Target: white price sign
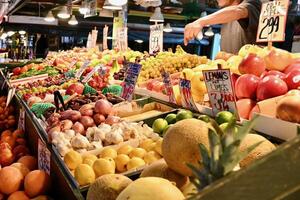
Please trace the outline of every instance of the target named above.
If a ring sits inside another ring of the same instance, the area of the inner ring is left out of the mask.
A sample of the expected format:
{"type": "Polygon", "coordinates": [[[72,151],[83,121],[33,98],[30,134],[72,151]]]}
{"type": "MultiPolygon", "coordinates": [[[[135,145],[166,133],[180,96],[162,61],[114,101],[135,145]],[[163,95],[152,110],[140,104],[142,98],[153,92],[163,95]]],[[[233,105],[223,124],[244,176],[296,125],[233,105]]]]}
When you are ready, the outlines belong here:
{"type": "Polygon", "coordinates": [[[163,24],[158,24],[154,25],[151,25],[150,28],[149,48],[149,53],[152,54],[156,52],[164,51],[163,50],[163,24]]]}
{"type": "Polygon", "coordinates": [[[258,28],[256,41],[259,42],[283,41],[285,40],[285,32],[287,13],[289,2],[288,0],[275,0],[277,1],[272,1],[264,3],[262,5],[258,28]]]}
{"type": "Polygon", "coordinates": [[[126,51],[128,47],[128,43],[127,38],[128,38],[128,34],[127,30],[128,31],[127,27],[121,27],[123,28],[118,28],[117,33],[117,45],[118,49],[122,51],[126,51]]]}
{"type": "Polygon", "coordinates": [[[39,139],[38,142],[38,165],[39,169],[43,170],[50,175],[50,171],[51,155],[50,151],[49,151],[44,143],[39,139]]]}
{"type": "Polygon", "coordinates": [[[107,44],[108,40],[107,42],[108,32],[108,27],[106,24],[105,27],[103,29],[103,50],[104,50],[108,49],[108,42],[107,44]]]}
{"type": "Polygon", "coordinates": [[[21,108],[19,113],[18,128],[19,129],[25,131],[25,112],[24,108],[21,108]]]}
{"type": "Polygon", "coordinates": [[[237,113],[236,101],[232,83],[230,70],[226,69],[219,69],[217,70],[203,70],[203,75],[206,86],[208,93],[209,98],[213,113],[216,115],[218,112],[223,111],[229,111],[233,113],[237,113]]]}

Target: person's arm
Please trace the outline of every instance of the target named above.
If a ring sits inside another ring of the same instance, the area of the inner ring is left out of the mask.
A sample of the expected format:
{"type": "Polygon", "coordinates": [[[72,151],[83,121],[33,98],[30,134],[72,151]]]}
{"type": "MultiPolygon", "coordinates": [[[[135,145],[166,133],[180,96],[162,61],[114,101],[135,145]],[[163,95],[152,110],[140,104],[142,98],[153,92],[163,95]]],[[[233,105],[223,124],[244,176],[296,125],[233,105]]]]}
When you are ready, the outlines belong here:
{"type": "Polygon", "coordinates": [[[231,22],[236,20],[248,18],[248,9],[245,7],[238,5],[233,5],[235,6],[230,6],[222,9],[216,12],[205,17],[199,19],[189,24],[185,27],[184,36],[184,42],[186,46],[190,40],[196,37],[197,37],[198,33],[202,30],[204,26],[219,24],[223,24],[231,22]]]}

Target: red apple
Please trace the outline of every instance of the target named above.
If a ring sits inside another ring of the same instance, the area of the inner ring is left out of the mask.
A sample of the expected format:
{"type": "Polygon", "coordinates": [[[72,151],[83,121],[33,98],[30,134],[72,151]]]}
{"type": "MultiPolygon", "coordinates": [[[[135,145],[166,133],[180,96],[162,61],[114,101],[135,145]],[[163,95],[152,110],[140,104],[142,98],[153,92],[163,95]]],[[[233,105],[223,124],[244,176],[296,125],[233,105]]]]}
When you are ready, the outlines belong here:
{"type": "Polygon", "coordinates": [[[13,72],[13,75],[17,75],[21,74],[21,68],[19,67],[15,67],[17,68],[14,68],[12,72],[13,72]]]}
{"type": "Polygon", "coordinates": [[[84,85],[80,83],[76,83],[72,84],[67,88],[66,93],[68,95],[72,95],[76,93],[80,95],[82,94],[84,89],[84,85]]]}
{"type": "Polygon", "coordinates": [[[21,75],[22,73],[26,73],[28,71],[28,67],[27,66],[23,66],[20,71],[21,75]]]}
{"type": "Polygon", "coordinates": [[[236,102],[236,103],[239,115],[239,117],[245,119],[249,119],[249,115],[251,111],[256,104],[256,102],[250,99],[241,99],[236,102]]]}
{"type": "Polygon", "coordinates": [[[237,79],[241,76],[235,73],[232,73],[231,76],[232,82],[234,87],[235,85],[235,84],[237,80],[237,79]]]}
{"type": "Polygon", "coordinates": [[[258,84],[257,91],[256,95],[258,100],[262,100],[278,96],[283,95],[288,92],[288,87],[286,83],[281,79],[273,75],[269,75],[260,80],[258,84]]]}
{"type": "Polygon", "coordinates": [[[300,69],[300,60],[299,62],[295,62],[289,65],[284,71],[285,74],[287,74],[292,71],[295,70],[296,70],[300,69]]]}
{"type": "Polygon", "coordinates": [[[296,70],[294,70],[290,72],[286,75],[286,79],[285,80],[288,86],[289,90],[296,89],[298,89],[300,86],[300,69],[296,70]]]}
{"type": "Polygon", "coordinates": [[[124,57],[122,56],[118,56],[117,60],[118,64],[123,64],[124,62],[124,57]]]}
{"type": "Polygon", "coordinates": [[[265,71],[261,76],[261,78],[265,77],[269,75],[273,75],[283,80],[284,80],[286,75],[283,73],[279,71],[271,70],[269,71],[265,71]]]}
{"type": "Polygon", "coordinates": [[[286,67],[290,65],[293,61],[291,54],[287,51],[279,49],[275,49],[275,48],[271,50],[265,58],[266,65],[268,70],[273,70],[284,71],[286,67]]]}
{"type": "Polygon", "coordinates": [[[257,99],[256,98],[256,92],[259,80],[260,79],[256,76],[251,74],[244,74],[238,78],[235,84],[235,92],[238,99],[245,98],[257,99]]]}
{"type": "Polygon", "coordinates": [[[254,113],[260,113],[260,110],[258,105],[255,105],[250,112],[249,117],[249,119],[252,119],[254,113]]]}
{"type": "Polygon", "coordinates": [[[258,76],[259,76],[264,72],[266,68],[266,64],[263,58],[260,57],[253,53],[250,53],[243,59],[238,68],[240,73],[243,74],[252,74],[258,76]]]}
{"type": "Polygon", "coordinates": [[[162,93],[164,89],[164,83],[160,82],[156,84],[153,86],[153,91],[160,93],[162,93]]]}

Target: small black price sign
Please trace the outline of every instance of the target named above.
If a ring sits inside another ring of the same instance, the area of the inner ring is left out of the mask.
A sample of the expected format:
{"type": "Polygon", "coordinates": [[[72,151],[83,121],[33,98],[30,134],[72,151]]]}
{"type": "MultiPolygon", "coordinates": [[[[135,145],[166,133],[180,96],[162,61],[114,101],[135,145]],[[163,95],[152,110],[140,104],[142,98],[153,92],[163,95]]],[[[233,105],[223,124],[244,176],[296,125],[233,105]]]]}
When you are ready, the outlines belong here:
{"type": "Polygon", "coordinates": [[[285,37],[285,30],[287,13],[289,1],[287,0],[276,0],[278,1],[273,1],[262,4],[262,7],[259,22],[257,36],[257,42],[267,42],[280,41],[284,41],[285,37]]]}

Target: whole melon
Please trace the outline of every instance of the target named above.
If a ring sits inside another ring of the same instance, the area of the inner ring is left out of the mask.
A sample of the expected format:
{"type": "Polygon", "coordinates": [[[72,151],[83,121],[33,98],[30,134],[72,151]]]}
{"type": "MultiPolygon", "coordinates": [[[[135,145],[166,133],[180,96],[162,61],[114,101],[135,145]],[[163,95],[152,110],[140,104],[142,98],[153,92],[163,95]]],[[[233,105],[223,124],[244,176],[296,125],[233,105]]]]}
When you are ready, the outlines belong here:
{"type": "Polygon", "coordinates": [[[4,194],[8,195],[14,192],[18,191],[22,184],[24,178],[22,174],[18,169],[14,167],[8,166],[9,167],[5,167],[0,170],[0,192],[4,194]]]}
{"type": "Polygon", "coordinates": [[[140,178],[131,183],[130,185],[123,190],[117,198],[116,200],[182,200],[185,198],[184,197],[180,190],[169,181],[165,179],[156,177],[143,177],[145,178],[140,178]]]}
{"type": "Polygon", "coordinates": [[[87,200],[115,200],[120,193],[132,182],[132,180],[125,176],[118,174],[107,174],[98,178],[89,188],[87,195],[87,200]]]}
{"type": "Polygon", "coordinates": [[[188,184],[189,180],[189,178],[181,175],[169,168],[165,161],[162,159],[160,160],[155,162],[145,168],[142,172],[140,176],[141,177],[159,177],[164,178],[172,182],[176,183],[176,186],[180,189],[187,184],[188,184]]]}
{"type": "Polygon", "coordinates": [[[20,158],[17,162],[20,163],[24,164],[30,171],[37,169],[38,167],[37,159],[35,157],[31,156],[27,156],[29,155],[25,156],[24,156],[20,158]]]}
{"type": "Polygon", "coordinates": [[[247,134],[240,146],[240,151],[244,151],[245,150],[252,145],[261,141],[263,141],[261,144],[252,151],[251,150],[250,154],[241,161],[240,162],[240,167],[244,167],[250,164],[254,161],[264,156],[272,151],[276,148],[274,144],[273,144],[268,140],[262,136],[257,134],[247,134]]]}
{"type": "Polygon", "coordinates": [[[165,160],[169,167],[176,172],[184,176],[191,176],[192,174],[191,170],[187,167],[187,162],[196,166],[201,158],[199,150],[199,143],[201,143],[207,147],[209,147],[208,132],[208,128],[206,123],[200,120],[194,119],[186,119],[181,121],[180,121],[175,124],[169,128],[164,136],[162,146],[162,153],[165,160]]]}
{"type": "Polygon", "coordinates": [[[44,194],[50,189],[50,177],[45,171],[41,170],[34,170],[27,174],[27,175],[25,178],[24,184],[25,192],[30,198],[36,197],[36,196],[44,194]]]}

